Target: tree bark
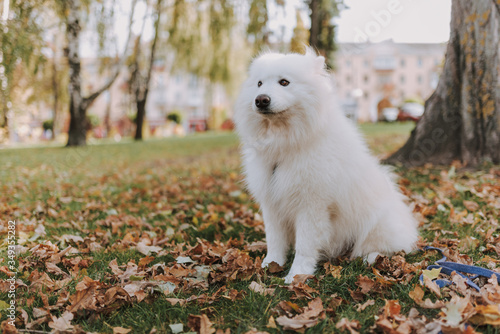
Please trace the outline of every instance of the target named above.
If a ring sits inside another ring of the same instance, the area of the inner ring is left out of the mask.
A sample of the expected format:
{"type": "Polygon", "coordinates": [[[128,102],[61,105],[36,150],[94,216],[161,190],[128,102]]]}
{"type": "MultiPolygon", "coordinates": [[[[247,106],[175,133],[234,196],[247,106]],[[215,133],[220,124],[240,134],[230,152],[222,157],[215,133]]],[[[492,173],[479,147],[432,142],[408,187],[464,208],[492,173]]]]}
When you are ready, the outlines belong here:
{"type": "Polygon", "coordinates": [[[136,130],[134,138],[136,140],[143,140],[143,126],[146,113],[146,106],[153,66],[156,52],[159,33],[159,24],[160,24],[162,0],[157,0],[156,8],[155,33],[153,40],[148,64],[146,77],[143,80],[140,72],[138,59],[140,51],[140,39],[137,41],[134,68],[135,73],[134,78],[136,81],[136,87],[135,92],[137,113],[136,116],[136,130]]]}
{"type": "Polygon", "coordinates": [[[86,144],[86,109],[84,105],[84,100],[81,93],[81,64],[79,52],[79,48],[80,42],[79,37],[81,29],[80,22],[80,11],[81,9],[80,0],[68,0],[66,2],[68,13],[66,25],[66,34],[68,43],[67,50],[67,55],[70,73],[69,85],[70,107],[70,123],[67,146],[81,146],[86,144]]]}
{"type": "Polygon", "coordinates": [[[319,1],[321,0],[310,0],[309,5],[310,11],[310,21],[311,27],[310,25],[309,45],[314,48],[318,48],[318,37],[320,29],[319,9],[319,1]]]}
{"type": "Polygon", "coordinates": [[[499,84],[500,62],[499,54],[500,24],[500,14],[497,9],[498,0],[486,1],[453,0],[450,38],[447,48],[444,68],[436,90],[425,103],[425,111],[406,144],[384,162],[392,164],[401,164],[409,167],[422,165],[426,163],[445,165],[457,160],[468,166],[475,166],[487,161],[500,163],[500,88],[499,84]]]}
{"type": "Polygon", "coordinates": [[[59,91],[59,87],[57,75],[56,54],[56,47],[53,48],[52,71],[52,79],[53,99],[54,97],[53,104],[54,111],[52,123],[53,124],[52,129],[52,138],[50,139],[55,139],[57,133],[56,130],[58,130],[57,124],[58,120],[58,113],[59,91]]]}
{"type": "Polygon", "coordinates": [[[120,69],[123,64],[131,35],[131,29],[134,10],[137,0],[133,1],[129,18],[128,35],[125,45],[125,49],[120,61],[116,66],[115,72],[105,84],[87,97],[83,97],[81,91],[81,64],[79,50],[79,36],[81,29],[80,23],[81,7],[81,0],[66,0],[63,5],[67,11],[66,26],[66,33],[68,41],[67,54],[68,62],[70,70],[69,91],[70,99],[70,123],[67,146],[81,146],[86,145],[86,135],[87,127],[86,112],[88,108],[100,94],[110,88],[120,73],[120,69]]]}

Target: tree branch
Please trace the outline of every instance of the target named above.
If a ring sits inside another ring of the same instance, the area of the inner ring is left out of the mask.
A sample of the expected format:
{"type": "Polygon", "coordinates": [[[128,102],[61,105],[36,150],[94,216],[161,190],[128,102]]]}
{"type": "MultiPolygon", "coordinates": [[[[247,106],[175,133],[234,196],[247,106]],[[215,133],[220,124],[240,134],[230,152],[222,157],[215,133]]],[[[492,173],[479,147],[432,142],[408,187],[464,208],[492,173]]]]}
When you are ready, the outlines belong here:
{"type": "Polygon", "coordinates": [[[116,67],[115,73],[112,76],[102,87],[98,89],[93,93],[88,96],[83,98],[83,105],[85,109],[92,104],[95,99],[102,93],[110,88],[118,76],[125,61],[129,43],[131,38],[132,32],[132,27],[134,10],[138,0],[133,0],[131,7],[129,18],[129,29],[128,34],[123,53],[116,67]]]}
{"type": "Polygon", "coordinates": [[[493,2],[493,3],[497,9],[499,16],[500,14],[500,0],[492,0],[493,2]]]}

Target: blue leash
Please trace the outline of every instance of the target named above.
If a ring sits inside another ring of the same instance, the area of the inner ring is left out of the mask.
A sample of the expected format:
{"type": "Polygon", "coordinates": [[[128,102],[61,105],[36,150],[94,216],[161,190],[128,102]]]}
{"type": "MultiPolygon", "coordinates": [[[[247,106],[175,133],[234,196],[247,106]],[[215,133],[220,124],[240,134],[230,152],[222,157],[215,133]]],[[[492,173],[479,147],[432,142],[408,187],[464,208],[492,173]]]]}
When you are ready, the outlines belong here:
{"type": "MultiPolygon", "coordinates": [[[[496,276],[498,282],[500,283],[500,274],[488,269],[476,266],[462,264],[454,262],[446,261],[447,259],[442,250],[438,248],[434,247],[427,246],[422,250],[436,250],[440,252],[443,258],[435,262],[437,264],[428,266],[426,270],[437,269],[441,269],[441,273],[448,275],[451,275],[453,271],[465,279],[467,284],[478,291],[480,291],[479,286],[472,281],[474,279],[480,276],[488,278],[491,278],[492,274],[496,276]],[[464,274],[471,274],[474,276],[469,276],[464,274]]],[[[434,282],[441,288],[452,284],[451,280],[443,279],[435,279],[434,282]]],[[[420,282],[423,283],[423,273],[419,278],[420,282]]]]}

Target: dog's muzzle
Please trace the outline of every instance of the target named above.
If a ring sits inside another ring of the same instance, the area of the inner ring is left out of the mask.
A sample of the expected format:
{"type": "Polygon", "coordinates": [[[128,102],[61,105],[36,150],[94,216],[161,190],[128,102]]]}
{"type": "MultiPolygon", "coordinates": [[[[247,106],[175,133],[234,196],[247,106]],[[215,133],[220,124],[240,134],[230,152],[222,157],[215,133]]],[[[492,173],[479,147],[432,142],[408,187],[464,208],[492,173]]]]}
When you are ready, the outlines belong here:
{"type": "Polygon", "coordinates": [[[258,112],[264,114],[268,114],[273,113],[269,110],[270,102],[271,104],[271,99],[268,95],[262,94],[261,94],[257,96],[255,100],[255,104],[258,109],[258,112]]]}

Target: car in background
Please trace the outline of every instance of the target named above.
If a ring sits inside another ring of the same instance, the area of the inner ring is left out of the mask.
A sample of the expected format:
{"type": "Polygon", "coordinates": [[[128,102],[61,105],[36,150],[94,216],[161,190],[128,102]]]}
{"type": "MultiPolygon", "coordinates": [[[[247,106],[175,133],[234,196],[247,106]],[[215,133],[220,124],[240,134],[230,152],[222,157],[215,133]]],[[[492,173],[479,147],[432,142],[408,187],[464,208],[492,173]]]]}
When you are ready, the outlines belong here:
{"type": "Polygon", "coordinates": [[[382,120],[387,122],[402,121],[415,121],[415,122],[419,120],[423,114],[425,109],[424,106],[419,103],[413,102],[409,102],[404,104],[399,108],[392,107],[384,108],[382,111],[382,120]]]}
{"type": "Polygon", "coordinates": [[[414,102],[404,103],[403,105],[400,109],[400,111],[397,118],[398,121],[418,121],[421,117],[423,114],[425,109],[424,106],[419,103],[414,102]]]}

